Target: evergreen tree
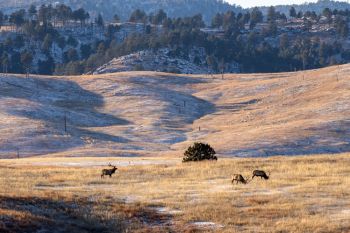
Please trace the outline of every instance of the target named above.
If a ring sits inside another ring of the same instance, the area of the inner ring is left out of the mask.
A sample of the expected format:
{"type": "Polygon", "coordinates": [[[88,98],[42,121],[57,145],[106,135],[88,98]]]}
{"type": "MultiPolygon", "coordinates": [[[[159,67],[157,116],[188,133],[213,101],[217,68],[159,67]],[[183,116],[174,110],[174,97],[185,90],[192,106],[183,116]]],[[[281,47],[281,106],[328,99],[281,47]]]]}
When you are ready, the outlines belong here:
{"type": "Polygon", "coordinates": [[[25,14],[25,10],[21,9],[23,10],[21,10],[14,12],[10,15],[9,22],[12,23],[18,27],[23,25],[25,22],[25,18],[24,20],[25,14]]]}
{"type": "Polygon", "coordinates": [[[24,47],[25,44],[24,39],[22,35],[18,35],[14,38],[13,42],[13,46],[18,49],[22,49],[20,48],[24,47]]]}
{"type": "Polygon", "coordinates": [[[52,57],[51,56],[47,56],[49,57],[45,60],[39,60],[38,63],[38,72],[39,74],[48,75],[52,75],[55,69],[55,63],[52,57]]]}
{"type": "Polygon", "coordinates": [[[79,21],[81,26],[83,26],[86,22],[86,20],[90,18],[90,17],[89,13],[84,10],[83,8],[79,8],[79,9],[72,12],[72,17],[74,20],[79,21]]]}
{"type": "Polygon", "coordinates": [[[2,27],[5,21],[5,16],[1,10],[0,12],[0,27],[2,27]]]}
{"type": "Polygon", "coordinates": [[[151,23],[157,25],[162,25],[164,21],[167,17],[167,15],[162,9],[160,10],[152,17],[150,17],[151,23]]]}
{"type": "Polygon", "coordinates": [[[14,52],[11,54],[10,65],[9,69],[11,73],[23,73],[23,67],[21,61],[21,54],[18,52],[14,52]]]}
{"type": "Polygon", "coordinates": [[[36,15],[37,15],[37,10],[36,6],[32,4],[28,10],[28,13],[31,20],[34,20],[36,15]]]}
{"type": "Polygon", "coordinates": [[[30,72],[32,67],[33,57],[32,53],[28,51],[23,51],[20,56],[20,60],[23,65],[23,67],[24,67],[27,74],[27,76],[30,72]]]}
{"type": "Polygon", "coordinates": [[[194,143],[194,145],[189,147],[185,152],[184,155],[183,162],[197,161],[210,160],[217,160],[217,157],[215,156],[216,152],[215,151],[209,144],[199,143],[194,143]]]}
{"type": "Polygon", "coordinates": [[[322,13],[324,17],[325,16],[327,19],[328,23],[331,23],[333,13],[332,12],[329,8],[325,8],[322,13]]]}
{"type": "Polygon", "coordinates": [[[147,21],[147,16],[145,12],[139,9],[138,9],[133,12],[132,13],[129,19],[130,22],[143,22],[143,23],[147,21]]]}
{"type": "Polygon", "coordinates": [[[82,57],[82,59],[86,59],[90,57],[89,56],[92,54],[92,50],[90,45],[88,44],[82,44],[80,47],[80,53],[82,57]]]}
{"type": "Polygon", "coordinates": [[[257,25],[255,24],[259,23],[263,21],[263,15],[261,11],[256,7],[255,7],[250,14],[250,28],[252,29],[257,25]]]}
{"type": "Polygon", "coordinates": [[[293,7],[291,7],[289,11],[289,13],[290,17],[295,18],[296,18],[297,14],[295,8],[293,7]]]}
{"type": "Polygon", "coordinates": [[[65,63],[68,63],[73,61],[73,62],[78,60],[79,58],[77,50],[73,48],[71,48],[65,52],[64,55],[64,59],[65,63]]]}
{"type": "Polygon", "coordinates": [[[1,57],[1,61],[2,71],[3,73],[7,73],[9,68],[10,62],[9,57],[7,53],[3,53],[1,57]]]}
{"type": "Polygon", "coordinates": [[[275,7],[272,6],[268,8],[267,16],[267,20],[270,21],[275,21],[276,19],[276,12],[275,7]]]}
{"type": "Polygon", "coordinates": [[[71,46],[76,47],[78,45],[78,41],[73,37],[70,35],[68,38],[66,43],[71,46]]]}
{"type": "Polygon", "coordinates": [[[120,18],[116,13],[113,17],[114,22],[116,23],[120,23],[120,18]]]}
{"type": "Polygon", "coordinates": [[[303,12],[301,11],[299,11],[297,15],[297,18],[302,18],[303,16],[303,12]]]}
{"type": "Polygon", "coordinates": [[[104,28],[104,22],[103,18],[101,14],[99,14],[97,18],[95,20],[96,25],[99,27],[104,28]]]}
{"type": "Polygon", "coordinates": [[[51,49],[53,43],[53,39],[51,35],[52,34],[47,34],[45,37],[41,47],[42,49],[45,53],[49,53],[51,49]]]}

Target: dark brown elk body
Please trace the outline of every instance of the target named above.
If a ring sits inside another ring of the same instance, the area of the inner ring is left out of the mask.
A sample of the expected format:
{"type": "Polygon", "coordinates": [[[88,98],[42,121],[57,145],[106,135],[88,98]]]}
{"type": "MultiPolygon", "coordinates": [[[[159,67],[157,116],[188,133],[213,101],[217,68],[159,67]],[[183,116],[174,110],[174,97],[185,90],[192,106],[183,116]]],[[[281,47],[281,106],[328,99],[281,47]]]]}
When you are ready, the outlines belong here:
{"type": "Polygon", "coordinates": [[[265,180],[269,179],[269,177],[266,173],[265,171],[259,170],[254,170],[253,173],[252,180],[256,175],[256,177],[260,177],[261,179],[264,178],[265,180]]]}
{"type": "Polygon", "coordinates": [[[114,174],[116,172],[117,168],[115,166],[111,166],[114,168],[110,169],[103,169],[102,172],[101,177],[102,179],[105,175],[109,175],[111,178],[112,174],[114,174]]]}
{"type": "Polygon", "coordinates": [[[237,185],[239,182],[245,184],[247,184],[248,181],[240,174],[234,174],[232,177],[232,182],[231,180],[232,184],[235,180],[237,185]]]}

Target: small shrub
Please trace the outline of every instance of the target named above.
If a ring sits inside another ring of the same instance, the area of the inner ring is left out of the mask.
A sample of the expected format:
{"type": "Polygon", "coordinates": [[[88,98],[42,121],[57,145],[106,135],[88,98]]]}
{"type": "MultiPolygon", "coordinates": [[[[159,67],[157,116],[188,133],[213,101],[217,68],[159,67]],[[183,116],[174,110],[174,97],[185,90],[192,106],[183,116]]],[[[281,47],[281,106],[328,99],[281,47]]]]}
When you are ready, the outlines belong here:
{"type": "Polygon", "coordinates": [[[194,143],[194,145],[190,146],[186,151],[184,154],[183,162],[195,161],[210,160],[217,160],[217,157],[215,156],[216,152],[215,151],[209,144],[199,143],[194,143]]]}

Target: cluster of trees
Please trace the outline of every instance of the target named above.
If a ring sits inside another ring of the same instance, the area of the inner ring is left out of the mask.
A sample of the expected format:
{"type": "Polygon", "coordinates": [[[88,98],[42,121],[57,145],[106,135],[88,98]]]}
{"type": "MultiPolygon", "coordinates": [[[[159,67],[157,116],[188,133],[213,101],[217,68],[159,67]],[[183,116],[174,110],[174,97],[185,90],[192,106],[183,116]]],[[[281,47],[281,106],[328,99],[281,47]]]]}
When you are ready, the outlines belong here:
{"type": "MultiPolygon", "coordinates": [[[[99,14],[94,23],[105,31],[104,40],[95,38],[88,43],[83,44],[72,37],[58,32],[57,27],[64,27],[70,24],[84,25],[89,17],[88,13],[83,9],[73,10],[61,3],[55,7],[43,5],[38,10],[32,5],[27,11],[19,10],[8,16],[0,13],[0,20],[5,19],[21,28],[22,33],[14,37],[8,37],[5,41],[0,43],[0,68],[5,72],[23,73],[31,71],[43,74],[50,74],[65,75],[86,73],[100,66],[114,58],[146,49],[170,48],[174,56],[189,56],[188,51],[195,46],[205,48],[207,65],[218,72],[224,70],[225,64],[236,62],[240,64],[242,72],[267,72],[290,71],[321,67],[340,62],[340,57],[345,61],[350,61],[350,52],[343,49],[340,43],[323,43],[322,38],[312,37],[312,34],[304,34],[292,37],[278,32],[277,26],[280,21],[287,21],[287,16],[270,7],[265,16],[257,7],[248,12],[236,14],[232,11],[216,14],[212,20],[212,26],[216,28],[222,28],[224,33],[220,36],[208,34],[200,30],[206,26],[201,14],[190,17],[171,18],[162,10],[148,14],[141,10],[134,10],[128,20],[132,22],[144,23],[145,29],[143,33],[136,33],[129,36],[122,42],[118,42],[115,37],[118,27],[113,24],[105,24],[103,17],[99,14]],[[267,26],[260,32],[254,29],[259,22],[267,22],[267,26]],[[62,55],[62,61],[59,65],[55,63],[55,55],[58,50],[62,55]],[[32,49],[34,44],[40,44],[40,53],[46,56],[37,56],[37,49],[32,49]],[[153,25],[162,25],[162,31],[154,30],[153,25]],[[246,24],[251,30],[247,31],[246,24]],[[36,64],[31,66],[34,60],[36,64]],[[36,55],[39,59],[35,59],[36,55]]],[[[340,33],[347,34],[350,11],[332,11],[325,9],[321,15],[316,15],[319,21],[323,16],[330,19],[329,23],[334,23],[336,30],[340,33]]],[[[301,13],[306,20],[314,16],[313,12],[301,13]]],[[[290,17],[299,17],[297,13],[291,8],[290,17]]],[[[115,15],[114,20],[119,21],[119,16],[115,15]]],[[[202,57],[194,60],[203,60],[202,57]]]]}
{"type": "MultiPolygon", "coordinates": [[[[205,25],[201,15],[190,17],[172,19],[167,17],[162,17],[163,27],[163,33],[152,33],[135,34],[130,36],[122,43],[117,43],[112,40],[102,41],[91,46],[93,52],[89,58],[79,61],[72,62],[65,66],[61,67],[60,72],[67,74],[76,74],[82,72],[86,72],[107,62],[113,58],[121,56],[145,49],[151,49],[155,50],[166,47],[171,49],[173,55],[189,56],[186,52],[192,47],[201,47],[205,48],[207,55],[206,60],[209,67],[219,72],[227,63],[236,62],[241,64],[241,70],[245,72],[269,72],[290,71],[323,67],[331,64],[335,64],[339,62],[336,58],[341,56],[346,61],[348,52],[343,49],[340,43],[329,43],[323,42],[320,38],[303,35],[290,38],[286,33],[275,37],[276,44],[266,42],[272,35],[269,33],[260,33],[253,30],[246,34],[240,32],[241,22],[250,17],[240,14],[236,15],[232,12],[228,12],[224,14],[217,14],[212,21],[222,23],[225,32],[223,36],[209,35],[199,30],[205,25]],[[222,17],[222,21],[217,19],[222,17]]],[[[277,19],[276,15],[270,14],[268,17],[269,22],[273,22],[277,19]]],[[[254,12],[253,17],[259,18],[260,13],[254,12]]]]}
{"type": "MultiPolygon", "coordinates": [[[[249,11],[242,13],[235,14],[232,10],[225,13],[217,13],[213,18],[211,26],[215,28],[222,28],[225,30],[241,30],[245,29],[245,25],[249,24],[249,29],[251,30],[255,28],[258,23],[266,22],[269,25],[263,29],[263,33],[269,36],[277,34],[277,27],[278,23],[282,24],[288,22],[288,17],[283,13],[276,11],[275,7],[272,6],[267,9],[267,14],[264,16],[262,11],[261,11],[256,7],[249,11]]],[[[322,24],[320,23],[334,24],[334,27],[339,35],[345,38],[349,35],[349,31],[348,24],[350,20],[350,10],[332,10],[325,8],[319,15],[315,11],[311,11],[301,12],[303,11],[296,12],[295,7],[290,7],[289,17],[292,19],[303,19],[305,30],[310,30],[314,24],[322,24]]]]}
{"type": "Polygon", "coordinates": [[[289,13],[289,14],[291,18],[295,18],[304,19],[307,30],[311,28],[313,24],[321,24],[321,18],[323,22],[329,24],[334,24],[337,34],[345,38],[349,36],[349,31],[348,24],[350,20],[350,11],[349,9],[343,10],[338,10],[336,9],[332,10],[328,8],[324,8],[322,12],[318,14],[314,11],[306,11],[304,12],[300,11],[297,13],[294,7],[291,7],[289,13]]]}
{"type": "Polygon", "coordinates": [[[27,23],[29,23],[33,21],[38,23],[40,25],[47,25],[51,24],[55,26],[62,25],[60,26],[65,26],[69,23],[74,23],[78,22],[83,26],[90,17],[89,13],[82,8],[76,10],[72,10],[70,7],[63,4],[59,4],[54,7],[50,4],[51,5],[44,5],[39,6],[39,10],[35,5],[31,5],[27,11],[23,9],[16,11],[9,15],[0,14],[0,22],[3,24],[7,22],[18,27],[22,26],[27,23]]]}
{"type": "MultiPolygon", "coordinates": [[[[75,38],[59,33],[58,28],[70,26],[84,26],[90,18],[89,14],[82,8],[74,10],[63,4],[59,4],[54,7],[51,5],[43,5],[38,8],[33,5],[27,10],[22,9],[14,12],[7,16],[0,11],[0,26],[6,25],[16,31],[15,35],[11,34],[2,42],[0,42],[0,68],[2,72],[21,73],[32,72],[36,72],[40,74],[54,74],[56,67],[53,53],[58,52],[63,54],[63,63],[67,63],[84,59],[90,56],[91,51],[89,46],[83,44],[78,47],[79,43],[75,38]],[[36,60],[36,65],[32,63],[36,60]],[[38,56],[40,59],[34,59],[38,56]]],[[[100,14],[95,20],[95,25],[103,28],[105,24],[100,14]]],[[[115,26],[110,26],[107,31],[111,33],[116,31],[115,26]]]]}

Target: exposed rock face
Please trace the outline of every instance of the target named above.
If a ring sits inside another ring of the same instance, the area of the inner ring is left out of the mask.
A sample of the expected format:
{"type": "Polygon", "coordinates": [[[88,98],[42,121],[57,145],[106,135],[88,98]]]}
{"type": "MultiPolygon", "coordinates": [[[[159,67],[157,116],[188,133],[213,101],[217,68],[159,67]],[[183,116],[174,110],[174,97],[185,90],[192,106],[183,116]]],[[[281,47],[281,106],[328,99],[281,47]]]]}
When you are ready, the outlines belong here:
{"type": "MultiPolygon", "coordinates": [[[[112,73],[130,71],[139,71],[143,70],[148,71],[152,71],[176,73],[187,74],[200,74],[217,73],[206,64],[206,54],[204,49],[198,48],[191,49],[187,57],[179,57],[172,55],[172,52],[168,49],[164,48],[156,51],[149,50],[145,50],[117,58],[115,58],[106,64],[98,68],[91,73],[96,74],[112,73]]],[[[234,73],[239,73],[239,65],[235,63],[230,64],[225,64],[225,72],[234,73]]]]}

